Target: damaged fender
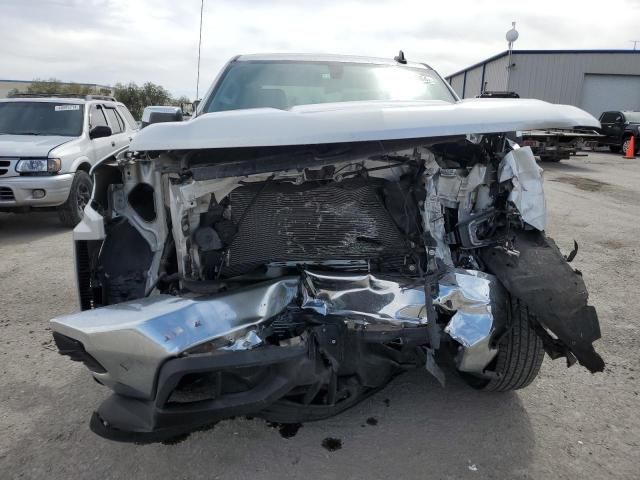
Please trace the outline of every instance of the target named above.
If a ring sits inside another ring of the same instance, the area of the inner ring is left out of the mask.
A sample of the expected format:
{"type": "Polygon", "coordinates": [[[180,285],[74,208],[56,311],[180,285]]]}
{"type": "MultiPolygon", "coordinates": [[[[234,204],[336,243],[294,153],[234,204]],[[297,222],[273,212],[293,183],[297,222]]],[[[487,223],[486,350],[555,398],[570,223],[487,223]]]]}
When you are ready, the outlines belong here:
{"type": "Polygon", "coordinates": [[[553,240],[545,236],[542,231],[515,231],[514,247],[519,255],[497,246],[480,250],[480,256],[490,271],[496,275],[511,294],[526,303],[535,314],[540,325],[558,338],[556,340],[544,330],[538,332],[544,342],[547,353],[553,358],[564,355],[571,365],[573,356],[592,373],[604,370],[604,360],[594,349],[592,343],[601,337],[597,313],[593,306],[588,305],[588,293],[582,276],[573,270],[563,256],[553,240]]]}

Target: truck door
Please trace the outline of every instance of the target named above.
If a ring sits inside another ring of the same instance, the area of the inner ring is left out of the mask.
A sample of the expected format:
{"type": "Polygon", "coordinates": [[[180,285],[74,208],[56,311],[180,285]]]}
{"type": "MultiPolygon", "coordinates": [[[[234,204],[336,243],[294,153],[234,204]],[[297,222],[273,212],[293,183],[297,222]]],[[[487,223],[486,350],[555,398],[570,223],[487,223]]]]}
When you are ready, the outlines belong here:
{"type": "Polygon", "coordinates": [[[619,144],[621,141],[624,129],[625,123],[624,115],[620,112],[615,112],[615,117],[611,129],[613,139],[615,144],[619,144]]]}

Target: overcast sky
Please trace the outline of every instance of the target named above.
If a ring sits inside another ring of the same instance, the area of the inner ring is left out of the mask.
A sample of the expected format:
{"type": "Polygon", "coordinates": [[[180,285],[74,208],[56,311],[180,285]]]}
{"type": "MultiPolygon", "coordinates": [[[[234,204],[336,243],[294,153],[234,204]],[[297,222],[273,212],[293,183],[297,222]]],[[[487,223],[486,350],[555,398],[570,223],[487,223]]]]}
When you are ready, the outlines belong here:
{"type": "MultiPolygon", "coordinates": [[[[595,2],[552,0],[519,1],[459,0],[452,1],[404,0],[387,1],[301,0],[205,0],[203,30],[200,92],[205,91],[226,59],[239,53],[282,52],[321,52],[393,57],[401,47],[409,59],[429,63],[444,76],[506,49],[505,33],[515,20],[520,34],[515,49],[632,49],[632,39],[640,39],[640,0],[612,0],[595,2]]],[[[200,0],[0,0],[0,79],[56,78],[67,81],[107,84],[132,81],[139,83],[150,81],[163,85],[175,95],[195,96],[200,0]]]]}

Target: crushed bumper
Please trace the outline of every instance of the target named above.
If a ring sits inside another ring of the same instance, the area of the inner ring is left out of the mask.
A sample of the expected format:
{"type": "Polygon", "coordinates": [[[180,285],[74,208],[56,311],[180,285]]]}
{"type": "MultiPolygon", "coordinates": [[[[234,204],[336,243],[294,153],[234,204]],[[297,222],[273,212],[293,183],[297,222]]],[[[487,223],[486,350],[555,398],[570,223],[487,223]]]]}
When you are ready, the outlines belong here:
{"type": "Polygon", "coordinates": [[[158,390],[154,400],[145,400],[114,394],[106,400],[92,416],[90,428],[99,435],[112,440],[141,443],[161,441],[201,428],[228,417],[259,412],[284,395],[302,381],[304,376],[310,374],[311,365],[307,353],[307,345],[301,346],[264,348],[253,351],[236,351],[213,356],[201,356],[171,359],[164,364],[158,374],[158,390]],[[253,370],[262,373],[260,380],[245,391],[223,394],[221,384],[216,384],[211,399],[185,403],[170,402],[170,397],[173,390],[186,375],[206,373],[217,377],[222,381],[223,373],[231,369],[253,370]]]}
{"type": "MultiPolygon", "coordinates": [[[[97,410],[90,425],[95,432],[110,439],[136,442],[157,441],[197,429],[227,417],[251,413],[269,418],[322,418],[336,414],[387,383],[393,375],[428,362],[424,349],[430,345],[424,285],[405,285],[368,274],[330,274],[305,271],[301,277],[287,277],[225,293],[194,299],[161,295],[87,311],[51,320],[59,352],[86,364],[98,381],[115,391],[97,410]],[[281,407],[287,394],[306,398],[283,414],[281,407]],[[291,325],[304,325],[303,329],[283,338],[277,333],[291,325]],[[322,405],[313,405],[318,396],[323,397],[322,405]]],[[[506,295],[493,276],[470,270],[453,270],[440,278],[437,297],[432,300],[446,325],[445,332],[458,342],[457,365],[460,370],[480,374],[498,352],[491,343],[494,334],[502,329],[505,319],[500,316],[506,295]]]]}

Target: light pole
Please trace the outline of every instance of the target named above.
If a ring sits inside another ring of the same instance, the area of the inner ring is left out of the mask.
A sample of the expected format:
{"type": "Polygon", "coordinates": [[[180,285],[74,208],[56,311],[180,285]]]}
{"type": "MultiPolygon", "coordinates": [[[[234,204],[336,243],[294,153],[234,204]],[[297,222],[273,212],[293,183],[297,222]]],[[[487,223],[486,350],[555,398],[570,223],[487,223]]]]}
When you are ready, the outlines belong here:
{"type": "Polygon", "coordinates": [[[198,101],[199,97],[199,89],[200,67],[201,49],[202,31],[203,9],[204,4],[204,0],[201,0],[200,22],[199,39],[198,50],[197,71],[197,75],[196,96],[195,101],[198,101]]]}
{"type": "Polygon", "coordinates": [[[510,73],[512,66],[512,55],[513,43],[518,39],[519,35],[518,31],[515,28],[516,22],[513,20],[511,29],[507,31],[505,36],[508,43],[508,63],[507,68],[506,87],[506,91],[510,91],[509,89],[510,73]]]}

